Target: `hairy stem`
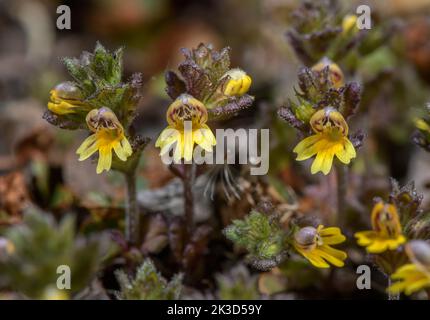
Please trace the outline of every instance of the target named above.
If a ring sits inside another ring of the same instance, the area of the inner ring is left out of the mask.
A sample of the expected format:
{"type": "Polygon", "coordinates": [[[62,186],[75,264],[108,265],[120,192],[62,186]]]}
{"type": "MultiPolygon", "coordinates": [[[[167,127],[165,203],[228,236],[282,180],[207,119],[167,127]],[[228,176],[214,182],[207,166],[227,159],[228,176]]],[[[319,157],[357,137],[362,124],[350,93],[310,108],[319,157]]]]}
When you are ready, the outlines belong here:
{"type": "Polygon", "coordinates": [[[133,245],[137,244],[139,239],[140,223],[140,219],[136,195],[137,192],[136,187],[136,172],[137,171],[133,170],[125,174],[127,194],[126,203],[126,218],[125,216],[126,224],[126,228],[125,233],[127,242],[133,245]]]}
{"type": "Polygon", "coordinates": [[[193,194],[192,190],[193,178],[193,164],[184,164],[183,180],[184,202],[184,212],[188,230],[191,230],[193,226],[193,194]]]}

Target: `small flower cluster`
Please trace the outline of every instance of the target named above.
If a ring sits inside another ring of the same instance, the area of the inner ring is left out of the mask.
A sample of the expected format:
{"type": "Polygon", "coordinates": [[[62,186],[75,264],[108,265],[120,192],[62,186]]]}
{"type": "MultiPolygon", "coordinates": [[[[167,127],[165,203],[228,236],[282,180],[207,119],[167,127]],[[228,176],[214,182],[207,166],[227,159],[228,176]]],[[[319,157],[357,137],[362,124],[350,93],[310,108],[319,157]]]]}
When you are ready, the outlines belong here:
{"type": "Polygon", "coordinates": [[[426,287],[430,287],[430,244],[425,241],[420,239],[428,239],[430,235],[430,220],[427,213],[422,212],[419,208],[423,197],[417,193],[412,183],[400,188],[396,181],[392,180],[392,191],[388,203],[378,199],[371,213],[371,218],[372,230],[357,232],[355,235],[358,245],[365,246],[368,253],[379,255],[375,261],[384,272],[388,273],[395,282],[387,289],[391,293],[404,292],[409,295],[426,287]],[[396,253],[397,257],[393,263],[384,254],[390,251],[396,253]],[[403,261],[402,255],[411,262],[402,266],[397,266],[398,261],[403,261]]]}
{"type": "Polygon", "coordinates": [[[229,117],[236,114],[241,110],[251,106],[254,98],[247,94],[252,81],[250,76],[238,68],[230,69],[229,48],[225,48],[218,52],[213,49],[211,45],[200,44],[197,48],[192,50],[184,49],[182,51],[186,59],[178,66],[179,75],[172,71],[166,72],[167,94],[174,100],[167,110],[166,115],[168,126],[162,132],[156,142],[156,147],[161,148],[160,155],[168,153],[175,144],[174,160],[177,164],[183,157],[186,161],[191,161],[195,143],[208,152],[211,152],[216,142],[215,137],[206,123],[211,118],[229,117]]]}
{"type": "Polygon", "coordinates": [[[344,77],[340,67],[326,58],[310,69],[304,67],[299,73],[299,88],[296,92],[298,104],[288,100],[288,105],[281,107],[278,111],[278,115],[299,131],[299,135],[306,137],[292,150],[297,154],[296,160],[301,161],[308,159],[316,155],[311,168],[311,173],[314,174],[320,171],[326,175],[331,171],[334,156],[344,164],[349,164],[352,159],[356,157],[356,149],[361,145],[363,138],[362,133],[357,133],[353,137],[349,136],[349,127],[347,121],[356,111],[360,100],[360,86],[355,83],[344,83],[344,77]]]}
{"type": "Polygon", "coordinates": [[[122,48],[110,54],[102,45],[98,43],[93,53],[84,52],[79,59],[73,58],[65,58],[64,62],[73,80],[61,83],[56,86],[51,90],[48,105],[48,110],[44,116],[47,121],[61,128],[68,129],[87,128],[91,134],[81,145],[76,152],[79,156],[80,161],[87,159],[97,152],[98,156],[97,174],[114,168],[122,171],[133,169],[142,149],[148,140],[130,134],[129,128],[134,117],[137,103],[140,98],[139,90],[141,86],[141,74],[135,74],[129,82],[122,82],[122,48]],[[132,157],[135,152],[136,156],[132,157]]]}
{"type": "Polygon", "coordinates": [[[297,219],[293,219],[286,225],[282,223],[279,215],[274,208],[270,206],[259,204],[258,207],[242,220],[234,220],[233,223],[224,230],[225,236],[239,246],[246,248],[248,252],[248,261],[261,270],[275,267],[285,260],[289,253],[294,250],[305,258],[314,266],[318,268],[329,268],[331,264],[337,267],[343,267],[347,254],[343,251],[331,247],[344,242],[346,238],[338,227],[330,227],[326,228],[320,224],[316,227],[310,225],[302,226],[297,219]]]}
{"type": "Polygon", "coordinates": [[[363,40],[366,30],[359,30],[357,27],[357,16],[341,12],[340,7],[337,3],[329,0],[324,0],[320,1],[303,1],[302,5],[292,14],[292,28],[288,31],[287,36],[290,43],[296,54],[305,65],[313,65],[326,56],[336,61],[358,46],[363,40]]]}

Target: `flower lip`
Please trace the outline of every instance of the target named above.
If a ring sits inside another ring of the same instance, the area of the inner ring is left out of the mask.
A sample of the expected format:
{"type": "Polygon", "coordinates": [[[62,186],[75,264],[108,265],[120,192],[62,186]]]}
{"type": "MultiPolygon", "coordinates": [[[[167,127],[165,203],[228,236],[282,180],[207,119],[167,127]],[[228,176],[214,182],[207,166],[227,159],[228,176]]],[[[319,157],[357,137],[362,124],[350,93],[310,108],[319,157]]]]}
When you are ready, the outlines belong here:
{"type": "Polygon", "coordinates": [[[89,112],[86,117],[87,124],[91,131],[95,132],[102,128],[112,130],[117,130],[123,131],[123,128],[121,124],[115,114],[112,110],[106,107],[103,107],[99,109],[94,109],[89,112]]]}
{"type": "Polygon", "coordinates": [[[67,81],[59,84],[55,86],[56,87],[52,90],[52,94],[56,96],[58,98],[64,100],[82,100],[83,98],[81,92],[77,86],[73,83],[69,81],[67,81]]]}
{"type": "Polygon", "coordinates": [[[395,238],[401,234],[401,227],[398,214],[396,207],[392,204],[388,203],[383,203],[382,201],[377,203],[372,211],[372,217],[371,215],[372,225],[373,229],[381,235],[387,238],[395,238]]]}
{"type": "Polygon", "coordinates": [[[299,231],[295,233],[294,238],[296,245],[305,250],[310,250],[314,248],[317,244],[317,241],[318,233],[316,228],[309,226],[307,227],[301,228],[299,231]]]}
{"type": "Polygon", "coordinates": [[[326,57],[323,58],[323,59],[312,67],[312,71],[313,71],[317,73],[323,72],[324,68],[328,67],[329,77],[329,79],[334,88],[338,89],[344,85],[344,75],[342,71],[338,65],[326,57]]]}
{"type": "Polygon", "coordinates": [[[178,129],[183,129],[184,121],[192,121],[193,126],[200,125],[206,123],[208,118],[208,114],[204,104],[192,96],[188,94],[184,93],[179,96],[169,107],[167,111],[166,116],[168,124],[177,128],[178,129]]]}
{"type": "Polygon", "coordinates": [[[313,114],[310,120],[310,124],[313,130],[317,133],[331,132],[334,133],[339,132],[342,136],[347,137],[349,129],[347,124],[342,114],[333,107],[326,107],[326,108],[319,110],[313,114]]]}

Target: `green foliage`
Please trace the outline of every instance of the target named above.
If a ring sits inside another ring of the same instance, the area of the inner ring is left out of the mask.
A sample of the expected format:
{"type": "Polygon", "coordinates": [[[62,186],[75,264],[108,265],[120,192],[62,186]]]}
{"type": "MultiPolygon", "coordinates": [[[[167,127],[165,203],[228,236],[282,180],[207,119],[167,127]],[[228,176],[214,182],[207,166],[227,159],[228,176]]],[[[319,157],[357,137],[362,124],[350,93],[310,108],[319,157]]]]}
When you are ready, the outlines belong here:
{"type": "MultiPolygon", "coordinates": [[[[141,96],[139,92],[142,84],[141,74],[134,74],[130,80],[126,82],[122,82],[122,66],[123,48],[118,49],[112,53],[107,50],[99,43],[97,43],[93,53],[87,52],[83,52],[79,58],[63,58],[63,61],[69,73],[74,80],[73,84],[78,87],[82,96],[81,102],[85,105],[94,108],[108,107],[114,112],[124,127],[127,128],[133,119],[137,103],[141,96]]],[[[53,125],[68,129],[75,129],[80,127],[79,122],[84,123],[86,114],[77,113],[64,115],[56,115],[49,111],[43,117],[53,125]]]]}
{"type": "Polygon", "coordinates": [[[225,300],[254,300],[259,299],[260,296],[257,289],[257,275],[251,275],[246,267],[242,265],[238,265],[230,270],[229,274],[218,274],[216,277],[218,288],[218,295],[220,299],[225,300]]]}
{"type": "MultiPolygon", "coordinates": [[[[232,224],[225,229],[224,232],[227,238],[239,246],[244,247],[249,253],[250,260],[258,267],[258,261],[267,260],[272,261],[271,266],[278,264],[286,249],[286,234],[275,217],[271,217],[265,214],[255,211],[253,211],[242,220],[234,220],[232,224]]],[[[261,268],[265,268],[263,264],[261,268]]]]}
{"type": "Polygon", "coordinates": [[[108,52],[100,43],[97,43],[93,53],[84,52],[79,59],[75,58],[64,58],[63,61],[70,74],[79,86],[85,96],[89,96],[97,91],[102,89],[107,86],[115,86],[121,83],[123,49],[121,47],[113,53],[108,52]]]}
{"type": "Polygon", "coordinates": [[[76,234],[74,217],[70,216],[65,217],[58,225],[53,217],[47,214],[36,211],[30,211],[25,214],[22,224],[9,228],[4,236],[13,244],[13,253],[4,257],[0,261],[0,283],[17,291],[31,298],[43,299],[47,297],[51,288],[55,288],[58,279],[57,268],[62,265],[69,266],[71,271],[71,288],[68,294],[72,294],[84,288],[95,275],[101,263],[108,241],[104,236],[85,238],[76,234]]]}
{"type": "Polygon", "coordinates": [[[115,273],[120,286],[120,290],[117,294],[118,299],[137,300],[172,300],[179,299],[182,288],[182,274],[175,275],[170,282],[167,282],[156,269],[153,263],[150,259],[146,259],[142,265],[137,269],[137,273],[133,279],[130,279],[124,271],[120,270],[115,273]]]}

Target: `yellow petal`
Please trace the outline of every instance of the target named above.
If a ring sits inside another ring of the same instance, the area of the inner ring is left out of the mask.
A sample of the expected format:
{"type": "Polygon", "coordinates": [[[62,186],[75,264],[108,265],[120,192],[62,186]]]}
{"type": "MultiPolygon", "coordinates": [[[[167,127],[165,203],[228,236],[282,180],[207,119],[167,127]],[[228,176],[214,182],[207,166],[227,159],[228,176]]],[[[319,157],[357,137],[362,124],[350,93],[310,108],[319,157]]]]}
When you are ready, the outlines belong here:
{"type": "Polygon", "coordinates": [[[189,130],[185,130],[183,138],[183,150],[184,159],[187,161],[191,161],[193,156],[194,145],[193,136],[193,132],[189,130]]]}
{"type": "Polygon", "coordinates": [[[345,260],[347,257],[347,256],[346,252],[330,247],[332,246],[326,245],[325,244],[323,245],[318,247],[319,250],[326,253],[331,256],[341,261],[345,260]]]}
{"type": "Polygon", "coordinates": [[[114,144],[113,143],[113,147],[116,154],[119,159],[123,161],[126,161],[129,155],[127,154],[121,145],[121,143],[119,142],[114,144]]]}
{"type": "Polygon", "coordinates": [[[357,239],[357,243],[361,246],[366,246],[370,244],[374,241],[377,236],[377,233],[374,231],[360,231],[362,232],[358,232],[354,235],[357,239]]]}
{"type": "Polygon", "coordinates": [[[125,154],[126,154],[128,158],[130,156],[134,153],[133,152],[132,148],[127,138],[125,136],[121,141],[121,145],[125,154]]]}
{"type": "Polygon", "coordinates": [[[311,262],[311,264],[318,268],[329,268],[330,266],[327,262],[323,260],[320,256],[316,254],[312,251],[313,252],[300,252],[305,258],[311,262]]]}
{"type": "Polygon", "coordinates": [[[409,295],[426,287],[430,286],[430,279],[426,277],[415,281],[406,287],[405,292],[406,295],[409,295]]]}
{"type": "Polygon", "coordinates": [[[366,247],[366,250],[370,253],[380,253],[386,251],[388,248],[388,242],[385,240],[379,239],[375,239],[370,245],[366,247]]]}
{"type": "Polygon", "coordinates": [[[79,148],[78,148],[76,152],[79,156],[79,161],[82,161],[88,158],[97,151],[98,147],[96,140],[96,135],[94,134],[86,138],[79,148]]]}
{"type": "Polygon", "coordinates": [[[316,147],[315,149],[314,147],[315,143],[319,141],[321,137],[318,133],[317,135],[313,135],[306,138],[301,141],[293,150],[297,155],[296,161],[300,161],[305,160],[311,157],[317,153],[316,147]]]}
{"type": "Polygon", "coordinates": [[[194,141],[199,145],[205,150],[209,152],[212,152],[213,147],[216,143],[215,137],[214,136],[210,129],[206,129],[202,128],[203,129],[199,129],[194,132],[194,141]]]}
{"type": "Polygon", "coordinates": [[[335,153],[337,157],[341,162],[345,164],[349,164],[351,159],[356,157],[356,152],[354,147],[348,138],[344,138],[341,144],[341,148],[335,153]]]}
{"type": "Polygon", "coordinates": [[[336,227],[330,227],[326,228],[320,228],[322,229],[318,231],[319,235],[324,237],[326,236],[330,236],[341,235],[341,231],[340,228],[336,227]]]}
{"type": "Polygon", "coordinates": [[[174,152],[174,162],[179,164],[183,156],[184,150],[184,146],[183,139],[182,135],[178,135],[174,152]]]}
{"type": "Polygon", "coordinates": [[[166,144],[171,144],[172,139],[173,140],[175,141],[178,134],[179,136],[180,132],[177,130],[168,126],[162,131],[156,141],[155,146],[156,147],[164,148],[162,147],[166,144]]]}
{"type": "Polygon", "coordinates": [[[345,241],[346,239],[347,238],[343,235],[334,235],[332,236],[324,236],[323,239],[323,243],[328,245],[332,245],[339,244],[345,241]]]}
{"type": "Polygon", "coordinates": [[[334,155],[333,154],[330,148],[329,150],[319,151],[311,167],[311,174],[315,174],[320,171],[324,174],[326,175],[330,172],[334,155]]]}
{"type": "Polygon", "coordinates": [[[99,158],[97,167],[96,171],[98,175],[99,174],[104,170],[108,171],[111,167],[112,157],[111,149],[107,147],[104,147],[99,149],[99,158]]]}

